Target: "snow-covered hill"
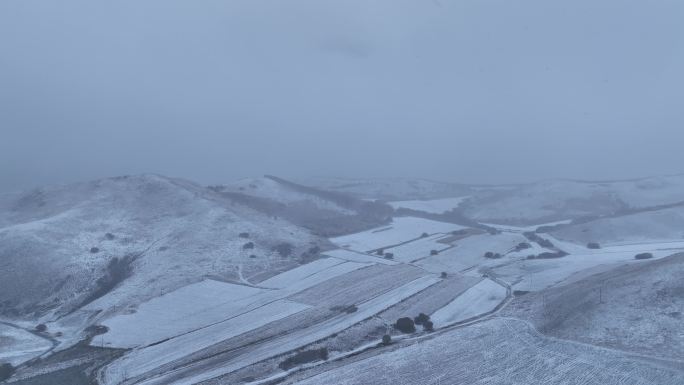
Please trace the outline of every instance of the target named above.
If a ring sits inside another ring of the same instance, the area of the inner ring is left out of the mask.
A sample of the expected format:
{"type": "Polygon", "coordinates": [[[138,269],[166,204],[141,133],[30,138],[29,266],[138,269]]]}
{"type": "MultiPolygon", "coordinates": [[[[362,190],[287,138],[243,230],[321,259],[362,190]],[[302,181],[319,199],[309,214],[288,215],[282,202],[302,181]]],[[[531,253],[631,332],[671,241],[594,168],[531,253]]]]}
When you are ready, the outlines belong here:
{"type": "Polygon", "coordinates": [[[445,198],[465,196],[470,194],[472,188],[466,185],[415,178],[391,178],[369,179],[323,178],[308,178],[301,181],[305,184],[315,186],[328,190],[343,192],[365,199],[380,199],[386,201],[445,198]]]}
{"type": "Polygon", "coordinates": [[[270,216],[284,218],[295,224],[308,229],[319,235],[329,237],[352,233],[369,229],[389,222],[393,211],[392,207],[382,202],[365,200],[357,198],[345,193],[307,186],[272,176],[267,176],[257,179],[246,179],[233,184],[212,187],[213,190],[230,199],[241,203],[270,216]]]}
{"type": "Polygon", "coordinates": [[[268,275],[297,265],[302,254],[323,242],[309,232],[283,219],[270,217],[194,183],[153,175],[114,178],[38,190],[25,194],[3,196],[0,205],[0,272],[1,314],[10,317],[38,317],[53,314],[48,319],[71,312],[89,303],[92,310],[105,310],[113,306],[129,306],[206,277],[237,282],[248,280],[255,275],[268,275]]]}
{"type": "Polygon", "coordinates": [[[544,333],[565,339],[576,340],[651,356],[680,360],[684,355],[684,287],[681,279],[684,274],[684,254],[678,254],[649,263],[626,265],[588,277],[579,281],[538,293],[528,294],[515,301],[508,313],[513,316],[529,319],[544,333]]]}

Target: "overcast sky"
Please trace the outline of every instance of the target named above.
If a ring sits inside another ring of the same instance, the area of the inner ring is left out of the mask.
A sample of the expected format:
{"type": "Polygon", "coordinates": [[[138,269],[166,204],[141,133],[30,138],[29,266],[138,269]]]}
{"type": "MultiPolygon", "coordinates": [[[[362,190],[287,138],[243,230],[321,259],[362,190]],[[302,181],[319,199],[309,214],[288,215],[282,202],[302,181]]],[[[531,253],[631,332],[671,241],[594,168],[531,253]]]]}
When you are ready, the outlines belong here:
{"type": "Polygon", "coordinates": [[[479,183],[529,181],[554,177],[601,179],[684,172],[684,2],[680,0],[374,0],[206,0],[62,1],[2,0],[0,4],[0,191],[116,175],[153,172],[212,184],[267,173],[289,177],[320,176],[371,177],[406,176],[479,183]]]}

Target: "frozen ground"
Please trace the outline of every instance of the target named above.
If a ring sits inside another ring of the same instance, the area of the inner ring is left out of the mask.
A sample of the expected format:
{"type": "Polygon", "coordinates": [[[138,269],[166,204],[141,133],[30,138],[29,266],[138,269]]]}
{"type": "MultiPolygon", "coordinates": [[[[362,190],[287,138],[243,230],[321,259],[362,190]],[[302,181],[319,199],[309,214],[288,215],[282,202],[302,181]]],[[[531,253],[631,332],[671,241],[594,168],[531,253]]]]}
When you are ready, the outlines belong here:
{"type": "Polygon", "coordinates": [[[290,293],[295,293],[328,280],[337,276],[365,267],[369,266],[373,263],[349,262],[341,259],[333,258],[324,258],[282,273],[260,283],[260,286],[272,288],[285,289],[290,293]]]}
{"type": "MultiPolygon", "coordinates": [[[[318,260],[280,274],[262,283],[264,287],[270,287],[278,290],[264,289],[209,280],[187,286],[153,299],[140,305],[138,309],[128,314],[118,314],[102,322],[109,328],[108,332],[94,340],[92,345],[127,348],[144,346],[166,340],[214,325],[221,325],[228,322],[225,327],[234,331],[232,324],[234,318],[239,317],[239,322],[243,322],[256,328],[262,325],[260,320],[253,317],[263,317],[272,321],[273,317],[266,317],[260,312],[255,314],[256,310],[271,306],[278,300],[341,275],[369,265],[330,258],[318,260]]],[[[289,315],[274,307],[276,313],[289,315]]],[[[302,307],[292,306],[300,311],[302,307]]]]}
{"type": "Polygon", "coordinates": [[[518,298],[505,310],[506,314],[531,320],[540,330],[554,336],[666,358],[684,360],[684,285],[682,281],[684,274],[684,254],[677,254],[660,260],[625,265],[588,275],[565,285],[536,293],[531,293],[518,298]]]}
{"type": "Polygon", "coordinates": [[[560,258],[546,259],[520,260],[493,268],[494,272],[503,279],[514,284],[515,290],[536,291],[563,284],[576,279],[576,275],[581,275],[593,269],[609,269],[624,264],[640,264],[649,263],[656,259],[666,257],[684,249],[684,243],[654,243],[650,244],[639,244],[614,246],[577,254],[573,254],[560,258]],[[653,254],[653,259],[647,260],[635,260],[635,255],[644,252],[649,252],[653,254]]]}
{"type": "MultiPolygon", "coordinates": [[[[144,384],[192,384],[224,375],[271,357],[296,349],[342,331],[417,293],[438,282],[439,279],[427,276],[418,279],[363,303],[357,305],[358,310],[350,314],[344,314],[306,329],[298,331],[258,346],[244,355],[227,363],[218,360],[209,367],[207,363],[201,363],[203,370],[192,370],[192,367],[181,369],[155,377],[140,383],[144,384]]],[[[109,375],[106,384],[112,384],[111,379],[116,377],[109,375]]]]}
{"type": "Polygon", "coordinates": [[[206,280],[179,289],[152,299],[142,304],[136,309],[124,314],[118,314],[101,323],[109,329],[106,333],[92,342],[97,346],[103,346],[123,348],[130,348],[152,344],[192,331],[201,327],[225,320],[228,316],[241,313],[262,294],[269,291],[245,286],[210,280],[206,280]]]}
{"type": "Polygon", "coordinates": [[[445,234],[436,234],[397,246],[384,249],[384,253],[393,253],[393,259],[405,263],[410,263],[430,256],[434,252],[442,252],[452,247],[451,245],[439,241],[445,238],[445,234]]]}
{"type": "Polygon", "coordinates": [[[436,255],[417,261],[416,265],[428,271],[436,273],[443,272],[465,272],[470,271],[474,274],[479,274],[479,269],[483,267],[498,265],[514,259],[519,259],[531,254],[538,254],[547,250],[542,248],[535,243],[531,243],[523,236],[517,233],[500,233],[498,234],[483,234],[473,235],[454,242],[453,247],[443,251],[436,255]],[[521,243],[529,243],[531,248],[515,253],[514,248],[521,243]],[[498,259],[488,259],[483,256],[488,252],[498,253],[503,256],[498,259]]]}
{"type": "MultiPolygon", "coordinates": [[[[399,217],[387,225],[360,232],[388,219],[380,218],[388,205],[361,201],[267,178],[241,181],[232,186],[206,188],[187,182],[153,175],[111,179],[38,191],[10,198],[0,197],[0,257],[8,268],[0,272],[0,313],[10,310],[24,314],[47,310],[24,324],[47,322],[50,332],[65,331],[65,338],[74,343],[87,324],[104,324],[110,331],[95,338],[92,345],[133,348],[101,372],[106,384],[188,384],[209,379],[211,384],[242,383],[278,372],[278,363],[300,348],[329,347],[332,357],[356,354],[322,366],[323,373],[306,384],[405,383],[534,384],[541,379],[560,384],[681,384],[679,375],[618,352],[549,339],[536,334],[527,324],[512,320],[479,321],[459,331],[441,328],[492,311],[506,296],[505,283],[518,292],[513,302],[506,300],[505,315],[525,319],[554,336],[659,356],[682,356],[681,269],[664,257],[684,249],[680,207],[670,205],[684,189],[684,177],[603,183],[556,181],[530,185],[469,187],[420,181],[351,182],[338,188],[371,198],[388,186],[396,186],[394,206],[421,210],[432,219],[456,206],[453,216],[493,222],[502,233],[458,232],[465,227],[423,218],[399,217]],[[399,337],[390,325],[398,318],[422,312],[430,315],[438,331],[399,337]],[[522,235],[541,226],[557,226],[552,233],[537,234],[570,254],[559,259],[527,259],[548,250],[522,235]],[[319,253],[332,245],[315,231],[319,224],[341,236],[330,239],[339,249],[319,253]],[[373,346],[386,332],[393,333],[397,344],[378,350],[373,346]],[[282,214],[267,213],[270,206],[296,216],[308,226],[296,225],[282,214]],[[378,217],[364,217],[357,208],[366,203],[378,209],[378,217]],[[653,260],[636,261],[635,253],[653,252],[653,260]],[[589,241],[601,243],[601,249],[586,248],[589,241]],[[502,254],[500,258],[484,258],[486,252],[502,254]],[[622,271],[620,281],[605,274],[622,271]],[[640,208],[646,211],[628,215],[619,214],[640,208]],[[374,251],[394,254],[387,260],[374,251]],[[348,371],[348,366],[375,363],[348,371]],[[523,242],[532,247],[514,251],[523,242]],[[230,198],[245,193],[246,201],[230,198]],[[76,306],[79,310],[58,318],[76,306]],[[353,222],[337,221],[352,216],[353,222]],[[339,371],[340,377],[325,377],[339,371]]],[[[11,357],[33,354],[32,342],[0,335],[0,343],[13,345],[11,357]]]]}
{"type": "MultiPolygon", "coordinates": [[[[495,319],[486,322],[436,335],[432,339],[327,370],[306,379],[288,381],[289,384],[306,385],[334,384],[339,385],[432,385],[455,384],[484,385],[512,385],[516,384],[535,385],[589,385],[593,384],[614,385],[678,385],[684,383],[684,372],[613,351],[543,337],[523,321],[508,319],[495,319]]],[[[306,372],[298,377],[308,376],[306,372]]]]}
{"type": "Polygon", "coordinates": [[[4,324],[0,322],[0,363],[9,363],[15,366],[39,356],[49,350],[53,346],[50,342],[27,331],[4,324]]]}
{"type": "Polygon", "coordinates": [[[461,197],[448,198],[431,200],[418,200],[400,201],[388,202],[395,209],[403,208],[437,214],[441,214],[456,208],[465,200],[469,198],[469,196],[463,196],[461,197]]]}
{"type": "Polygon", "coordinates": [[[491,311],[505,299],[507,294],[507,289],[499,284],[489,279],[485,279],[467,290],[445,306],[434,313],[430,316],[436,328],[445,327],[462,321],[467,320],[491,311]]]}
{"type": "Polygon", "coordinates": [[[394,219],[390,225],[379,228],[358,233],[334,238],[331,239],[332,242],[341,247],[361,252],[365,252],[397,245],[412,240],[419,239],[425,233],[429,235],[440,234],[446,234],[458,230],[464,229],[464,227],[459,225],[420,218],[412,217],[400,217],[394,219]]]}
{"type": "Polygon", "coordinates": [[[192,353],[209,347],[219,342],[258,328],[306,309],[308,306],[283,300],[279,300],[245,313],[234,316],[224,321],[210,325],[143,349],[137,349],[127,354],[120,360],[109,366],[106,373],[106,383],[118,383],[126,379],[141,375],[164,365],[180,359],[192,353]]]}

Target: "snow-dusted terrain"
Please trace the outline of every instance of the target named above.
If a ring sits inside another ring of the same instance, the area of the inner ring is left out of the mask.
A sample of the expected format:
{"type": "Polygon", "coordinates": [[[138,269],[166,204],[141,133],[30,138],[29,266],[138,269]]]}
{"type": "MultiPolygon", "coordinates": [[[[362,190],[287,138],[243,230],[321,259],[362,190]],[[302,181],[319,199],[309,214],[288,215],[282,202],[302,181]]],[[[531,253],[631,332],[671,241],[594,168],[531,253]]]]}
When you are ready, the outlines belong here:
{"type": "Polygon", "coordinates": [[[506,298],[507,293],[507,289],[499,284],[489,279],[484,279],[479,283],[466,291],[448,304],[431,315],[431,319],[437,327],[445,327],[455,323],[470,319],[493,310],[506,298]]]}
{"type": "Polygon", "coordinates": [[[449,384],[498,385],[510,384],[541,385],[553,384],[564,385],[578,384],[633,385],[678,385],[684,381],[684,375],[681,370],[619,352],[545,338],[525,323],[518,320],[498,319],[441,334],[429,340],[392,350],[332,369],[294,383],[298,385],[317,385],[321,384],[354,385],[376,384],[385,385],[410,384],[433,385],[449,384]]]}
{"type": "Polygon", "coordinates": [[[412,217],[399,217],[393,219],[392,224],[378,228],[359,233],[333,238],[330,241],[341,247],[361,252],[366,252],[399,245],[406,242],[419,239],[425,235],[445,234],[465,228],[459,225],[412,217]]]}
{"type": "Polygon", "coordinates": [[[534,383],[680,384],[683,377],[682,346],[681,257],[669,257],[684,251],[683,176],[615,182],[552,181],[526,185],[470,186],[420,180],[317,180],[314,188],[273,177],[254,178],[208,188],[190,182],[150,174],[101,180],[0,196],[0,315],[0,361],[17,365],[16,384],[26,385],[43,375],[60,384],[81,385],[94,381],[104,384],[267,384],[270,380],[306,384],[357,384],[374,383],[427,384],[456,383],[489,384],[534,383]],[[422,312],[431,321],[406,334],[394,325],[400,318],[416,319],[422,312]],[[384,335],[394,342],[381,344],[384,335]]]}
{"type": "Polygon", "coordinates": [[[16,366],[39,356],[52,347],[51,343],[45,339],[37,336],[23,329],[7,325],[0,322],[0,362],[9,363],[16,366]]]}

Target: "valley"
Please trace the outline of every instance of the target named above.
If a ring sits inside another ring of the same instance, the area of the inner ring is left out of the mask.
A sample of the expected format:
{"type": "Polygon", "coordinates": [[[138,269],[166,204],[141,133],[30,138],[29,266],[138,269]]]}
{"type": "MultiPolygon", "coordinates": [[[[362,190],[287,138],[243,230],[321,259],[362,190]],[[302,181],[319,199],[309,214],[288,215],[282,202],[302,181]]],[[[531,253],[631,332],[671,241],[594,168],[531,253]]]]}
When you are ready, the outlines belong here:
{"type": "Polygon", "coordinates": [[[429,384],[456,383],[488,384],[541,383],[540,377],[559,384],[636,384],[678,384],[684,381],[681,270],[684,266],[683,213],[675,202],[684,185],[676,176],[662,180],[607,183],[557,182],[534,186],[469,186],[395,180],[346,183],[340,188],[330,179],[310,187],[271,176],[206,188],[189,182],[157,176],[139,176],[93,182],[3,198],[2,258],[5,267],[4,283],[30,293],[19,306],[13,290],[5,290],[0,335],[0,361],[11,363],[14,374],[4,382],[22,385],[38,384],[48,374],[59,384],[363,384],[370,383],[429,384]],[[55,286],[40,286],[37,281],[17,281],[34,266],[16,258],[19,252],[27,259],[27,239],[35,239],[30,250],[51,262],[43,269],[55,286]],[[72,278],[85,267],[102,274],[94,285],[72,278]],[[624,298],[639,302],[638,309],[654,307],[649,316],[638,315],[624,298]],[[653,208],[639,213],[618,214],[625,206],[653,208]],[[636,231],[635,223],[642,223],[653,232],[636,231]],[[389,189],[375,200],[367,200],[384,187],[389,189]],[[73,383],[73,371],[84,374],[73,383]],[[616,199],[595,198],[605,193],[616,199]],[[606,213],[590,219],[588,213],[606,213]]]}

